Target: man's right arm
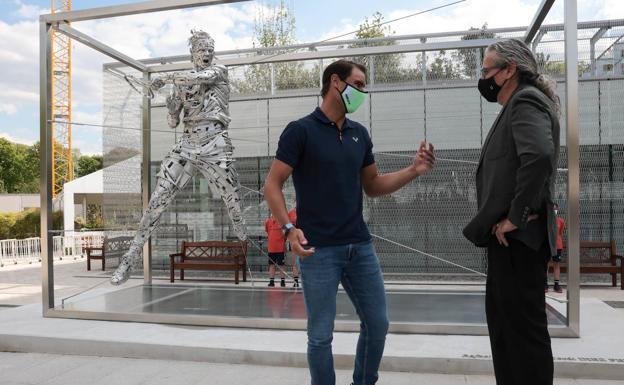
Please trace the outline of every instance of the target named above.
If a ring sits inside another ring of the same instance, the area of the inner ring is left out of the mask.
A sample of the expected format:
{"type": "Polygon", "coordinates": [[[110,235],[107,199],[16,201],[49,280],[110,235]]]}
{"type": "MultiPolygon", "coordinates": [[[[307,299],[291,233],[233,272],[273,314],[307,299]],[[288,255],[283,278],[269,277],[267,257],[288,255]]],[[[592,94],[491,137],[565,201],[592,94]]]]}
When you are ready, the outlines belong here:
{"type": "Polygon", "coordinates": [[[288,164],[276,159],[273,162],[265,181],[264,193],[265,199],[273,215],[282,226],[290,222],[282,189],[285,182],[290,176],[293,169],[288,164]]]}
{"type": "MultiPolygon", "coordinates": [[[[290,222],[283,191],[284,183],[289,178],[292,173],[292,167],[278,159],[275,159],[264,183],[264,198],[269,206],[273,215],[282,226],[290,222]]],[[[300,228],[294,228],[288,232],[288,239],[295,254],[304,257],[310,256],[314,252],[314,248],[306,249],[303,248],[308,242],[300,228]]]]}
{"type": "MultiPolygon", "coordinates": [[[[292,174],[293,168],[286,163],[279,160],[275,159],[267,176],[265,181],[264,196],[271,211],[281,226],[291,222],[290,221],[282,189],[285,182],[292,174]]],[[[301,229],[295,228],[288,232],[288,239],[293,250],[297,255],[305,257],[311,255],[315,249],[305,249],[302,247],[308,243],[301,229]]]]}
{"type": "MultiPolygon", "coordinates": [[[[264,193],[267,203],[276,219],[282,226],[290,222],[282,189],[285,182],[290,176],[298,165],[304,153],[305,149],[306,136],[304,129],[296,122],[290,122],[282,133],[279,139],[278,146],[275,159],[265,181],[264,193]]],[[[304,257],[311,255],[314,251],[313,248],[306,250],[302,247],[308,243],[301,229],[295,228],[288,232],[287,239],[290,243],[294,252],[298,255],[304,257]]]]}

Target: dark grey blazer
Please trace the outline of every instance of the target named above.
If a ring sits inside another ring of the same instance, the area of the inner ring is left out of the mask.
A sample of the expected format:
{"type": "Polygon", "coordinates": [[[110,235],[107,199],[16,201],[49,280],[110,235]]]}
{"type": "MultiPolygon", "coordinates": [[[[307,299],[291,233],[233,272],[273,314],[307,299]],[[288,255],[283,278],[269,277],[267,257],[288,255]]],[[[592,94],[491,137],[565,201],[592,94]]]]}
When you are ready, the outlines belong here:
{"type": "Polygon", "coordinates": [[[497,117],[483,145],[476,175],[478,213],[464,229],[464,236],[478,247],[486,247],[493,236],[490,229],[500,220],[507,218],[519,228],[506,236],[518,240],[537,251],[547,237],[553,256],[556,252],[557,226],[553,206],[554,182],[556,178],[560,131],[559,120],[555,105],[548,97],[535,87],[521,84],[512,95],[497,117]],[[530,214],[539,214],[538,220],[528,221],[530,214]]]}

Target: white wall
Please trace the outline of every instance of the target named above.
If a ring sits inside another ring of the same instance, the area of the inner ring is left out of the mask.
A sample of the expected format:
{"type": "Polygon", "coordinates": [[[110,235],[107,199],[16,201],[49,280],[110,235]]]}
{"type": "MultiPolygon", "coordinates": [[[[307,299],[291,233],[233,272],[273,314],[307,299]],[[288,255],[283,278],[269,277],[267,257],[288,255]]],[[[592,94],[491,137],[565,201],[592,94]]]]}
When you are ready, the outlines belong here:
{"type": "Polygon", "coordinates": [[[40,208],[40,198],[39,194],[0,194],[0,212],[19,212],[23,211],[28,208],[40,208]]]}

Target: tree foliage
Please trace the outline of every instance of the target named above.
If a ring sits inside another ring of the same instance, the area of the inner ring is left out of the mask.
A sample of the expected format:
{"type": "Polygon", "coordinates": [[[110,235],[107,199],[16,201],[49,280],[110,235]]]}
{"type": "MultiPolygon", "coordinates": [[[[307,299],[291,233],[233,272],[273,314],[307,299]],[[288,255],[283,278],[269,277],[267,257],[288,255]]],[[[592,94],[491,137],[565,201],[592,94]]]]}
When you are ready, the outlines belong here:
{"type": "MultiPolygon", "coordinates": [[[[368,68],[369,72],[369,84],[371,81],[370,77],[374,76],[373,82],[378,83],[387,83],[401,81],[409,71],[402,65],[405,54],[383,54],[381,55],[351,57],[350,60],[361,64],[368,68]]],[[[383,24],[384,16],[379,12],[375,12],[369,20],[368,16],[359,26],[355,35],[356,39],[364,41],[354,43],[348,47],[353,48],[377,46],[389,46],[398,44],[394,41],[370,42],[365,40],[392,36],[395,32],[388,26],[383,24]]]]}
{"type": "Polygon", "coordinates": [[[87,218],[85,219],[80,216],[76,217],[74,223],[74,227],[76,230],[87,229],[100,229],[104,227],[104,223],[102,209],[102,205],[91,204],[87,204],[87,218]]]}
{"type": "MultiPolygon", "coordinates": [[[[553,77],[561,77],[565,76],[565,61],[556,61],[550,59],[550,54],[546,54],[542,52],[538,52],[540,53],[536,53],[536,57],[538,64],[538,68],[543,72],[553,77]]],[[[585,73],[591,71],[591,65],[585,61],[578,61],[578,71],[579,77],[585,73]]]]}
{"type": "MultiPolygon", "coordinates": [[[[40,209],[29,209],[22,212],[16,213],[0,213],[0,239],[22,239],[32,237],[38,237],[40,234],[40,209]]],[[[62,228],[63,222],[63,212],[59,211],[53,213],[53,229],[58,230],[62,228]]]]}
{"type": "MultiPolygon", "coordinates": [[[[0,138],[0,193],[38,193],[40,182],[40,144],[37,142],[30,146],[11,142],[3,138],[0,138]]],[[[74,158],[74,177],[77,178],[96,171],[102,168],[102,156],[92,156],[82,155],[74,158]]],[[[56,144],[57,150],[60,150],[60,144],[56,144]]]]}
{"type": "Polygon", "coordinates": [[[74,163],[75,166],[74,177],[77,178],[87,175],[102,169],[102,156],[96,156],[80,156],[74,163]]]}
{"type": "MultiPolygon", "coordinates": [[[[348,58],[351,60],[362,64],[368,68],[373,74],[369,73],[369,82],[371,81],[370,76],[374,77],[373,81],[375,84],[390,83],[395,83],[422,80],[422,72],[420,66],[422,54],[415,54],[415,66],[410,66],[407,61],[405,54],[380,54],[382,55],[362,56],[348,58]]],[[[366,17],[364,21],[358,26],[358,30],[355,35],[357,39],[364,40],[361,42],[357,42],[349,46],[351,48],[378,46],[386,46],[397,45],[396,41],[369,42],[366,39],[389,37],[396,33],[388,26],[384,25],[384,16],[379,12],[375,12],[370,18],[366,17]]]]}
{"type": "MultiPolygon", "coordinates": [[[[457,50],[455,57],[460,66],[461,76],[465,78],[475,78],[480,68],[480,64],[485,54],[486,47],[482,47],[478,48],[464,49],[457,50]]],[[[496,37],[493,32],[488,31],[487,22],[480,28],[471,27],[468,31],[473,31],[461,37],[461,40],[492,39],[496,37]]]]}
{"type": "Polygon", "coordinates": [[[456,79],[461,78],[461,69],[456,60],[454,60],[452,55],[447,55],[446,51],[440,50],[429,64],[427,70],[427,79],[439,80],[456,79]]]}
{"type": "MultiPolygon", "coordinates": [[[[273,72],[275,90],[282,90],[318,87],[318,64],[314,65],[310,68],[306,68],[302,62],[268,63],[253,64],[245,67],[243,79],[231,79],[231,84],[234,91],[241,93],[264,93],[272,91],[271,77],[273,72]]],[[[295,28],[295,17],[283,0],[277,6],[259,6],[254,21],[254,32],[253,41],[254,47],[268,48],[292,45],[296,43],[295,28]]],[[[277,50],[266,56],[275,55],[288,52],[285,50],[277,50]]]]}
{"type": "Polygon", "coordinates": [[[36,193],[39,189],[39,148],[38,144],[31,146],[14,143],[0,137],[0,192],[5,193],[36,193]]]}

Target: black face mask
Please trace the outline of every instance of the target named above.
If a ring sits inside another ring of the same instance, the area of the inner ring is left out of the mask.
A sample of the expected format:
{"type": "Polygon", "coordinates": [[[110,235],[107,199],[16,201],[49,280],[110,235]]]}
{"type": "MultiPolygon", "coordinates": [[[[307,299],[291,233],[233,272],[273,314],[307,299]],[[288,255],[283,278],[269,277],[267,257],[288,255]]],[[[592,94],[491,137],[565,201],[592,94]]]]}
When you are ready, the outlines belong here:
{"type": "Polygon", "coordinates": [[[491,77],[486,79],[479,79],[478,84],[478,89],[481,95],[489,102],[497,102],[497,97],[502,87],[495,83],[495,76],[491,77]]]}

